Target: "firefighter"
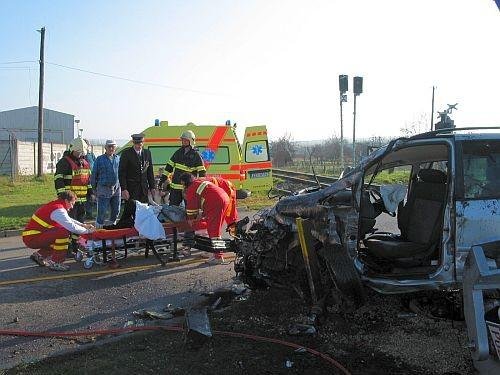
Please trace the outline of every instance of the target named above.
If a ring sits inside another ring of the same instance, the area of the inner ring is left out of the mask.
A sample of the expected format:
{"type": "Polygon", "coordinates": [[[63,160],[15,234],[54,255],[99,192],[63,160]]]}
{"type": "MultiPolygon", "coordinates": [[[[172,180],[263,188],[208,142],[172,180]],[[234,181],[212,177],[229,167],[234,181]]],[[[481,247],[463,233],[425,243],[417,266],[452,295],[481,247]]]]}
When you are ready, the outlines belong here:
{"type": "MultiPolygon", "coordinates": [[[[207,230],[209,238],[212,240],[212,245],[217,240],[221,239],[222,226],[230,203],[230,199],[227,193],[220,187],[204,179],[197,179],[190,173],[183,173],[180,177],[180,181],[184,189],[184,196],[186,203],[186,212],[188,220],[196,219],[201,208],[203,215],[207,222],[207,230]]],[[[210,263],[223,263],[222,252],[214,253],[212,258],[207,261],[210,263]]]]}
{"type": "Polygon", "coordinates": [[[236,223],[238,220],[238,216],[236,198],[236,189],[234,185],[230,181],[220,177],[206,177],[205,180],[210,182],[217,186],[221,187],[226,193],[230,199],[228,208],[224,219],[227,225],[227,230],[231,235],[235,236],[236,223]]]}
{"type": "MultiPolygon", "coordinates": [[[[63,192],[68,191],[73,191],[77,197],[76,202],[73,207],[69,212],[70,217],[80,222],[85,221],[85,205],[88,199],[94,200],[90,177],[91,169],[85,157],[87,153],[87,143],[81,137],[77,137],[71,143],[68,150],[64,152],[63,157],[56,163],[56,171],[54,176],[55,184],[55,188],[58,195],[63,192]]],[[[71,248],[75,254],[77,250],[77,245],[78,235],[73,234],[71,248]]]]}
{"type": "Polygon", "coordinates": [[[181,147],[177,150],[175,152],[167,163],[159,183],[160,187],[168,178],[170,181],[170,189],[169,204],[175,206],[179,206],[182,201],[182,193],[183,187],[180,180],[182,174],[187,172],[193,174],[194,177],[204,177],[206,173],[206,170],[201,156],[195,147],[195,135],[193,131],[187,130],[182,133],[180,137],[181,143],[181,147]]]}
{"type": "Polygon", "coordinates": [[[95,232],[95,228],[90,224],[85,224],[73,219],[68,215],[68,211],[72,209],[77,202],[77,196],[73,191],[67,190],[60,193],[57,199],[46,204],[39,208],[32,216],[25,228],[22,234],[23,241],[28,248],[40,249],[29,257],[40,266],[48,266],[49,269],[56,271],[68,271],[69,267],[63,264],[67,253],[68,247],[70,241],[69,237],[71,233],[80,234],[95,232]]]}

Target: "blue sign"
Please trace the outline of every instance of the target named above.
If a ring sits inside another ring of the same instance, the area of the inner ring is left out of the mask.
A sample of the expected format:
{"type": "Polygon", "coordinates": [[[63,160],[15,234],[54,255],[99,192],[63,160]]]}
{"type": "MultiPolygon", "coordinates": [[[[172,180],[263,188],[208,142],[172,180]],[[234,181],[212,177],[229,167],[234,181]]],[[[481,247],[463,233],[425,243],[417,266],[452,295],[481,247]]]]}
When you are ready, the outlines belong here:
{"type": "Polygon", "coordinates": [[[209,149],[205,149],[201,154],[201,155],[203,159],[204,160],[210,163],[211,161],[212,163],[215,158],[215,153],[213,150],[209,149]]]}
{"type": "Polygon", "coordinates": [[[255,155],[259,155],[263,153],[263,146],[261,145],[256,145],[252,147],[251,152],[255,155]]]}

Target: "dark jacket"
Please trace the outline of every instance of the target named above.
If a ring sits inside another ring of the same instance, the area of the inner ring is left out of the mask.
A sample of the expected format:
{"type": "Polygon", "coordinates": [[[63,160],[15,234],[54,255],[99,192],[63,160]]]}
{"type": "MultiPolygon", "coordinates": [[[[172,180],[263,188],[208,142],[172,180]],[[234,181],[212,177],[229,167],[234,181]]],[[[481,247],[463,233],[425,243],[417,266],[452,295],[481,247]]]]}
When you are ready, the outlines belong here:
{"type": "MultiPolygon", "coordinates": [[[[67,157],[71,159],[79,168],[79,170],[83,172],[90,178],[90,169],[88,164],[84,158],[78,159],[74,157],[70,151],[65,151],[63,155],[56,165],[56,169],[54,177],[55,188],[57,194],[67,190],[73,190],[78,196],[77,202],[82,203],[86,202],[86,196],[93,194],[92,188],[90,181],[86,183],[76,190],[74,186],[72,189],[73,176],[73,171],[70,162],[68,162],[67,157]]],[[[78,186],[80,186],[81,182],[78,182],[78,186]]]]}
{"type": "Polygon", "coordinates": [[[153,165],[150,151],[146,149],[142,149],[140,158],[132,146],[124,150],[120,155],[119,172],[119,180],[122,191],[127,190],[130,195],[130,199],[138,200],[144,203],[147,202],[148,190],[155,188],[155,181],[153,173],[153,165]]]}
{"type": "Polygon", "coordinates": [[[172,189],[182,191],[183,186],[180,183],[180,176],[184,173],[188,172],[193,174],[196,177],[204,177],[206,174],[206,170],[201,156],[197,149],[190,147],[186,153],[182,147],[175,152],[167,163],[161,179],[159,183],[163,183],[166,179],[168,175],[172,174],[170,187],[172,189]]]}

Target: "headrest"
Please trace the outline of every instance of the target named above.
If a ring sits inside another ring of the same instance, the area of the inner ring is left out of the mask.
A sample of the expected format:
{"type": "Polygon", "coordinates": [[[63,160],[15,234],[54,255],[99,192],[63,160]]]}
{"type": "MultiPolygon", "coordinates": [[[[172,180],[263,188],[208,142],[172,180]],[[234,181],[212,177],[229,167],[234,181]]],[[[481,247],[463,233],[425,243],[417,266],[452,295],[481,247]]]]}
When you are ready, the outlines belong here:
{"type": "Polygon", "coordinates": [[[445,184],[447,180],[447,174],[442,171],[434,169],[423,169],[418,172],[418,176],[421,181],[430,183],[434,183],[445,184]]]}

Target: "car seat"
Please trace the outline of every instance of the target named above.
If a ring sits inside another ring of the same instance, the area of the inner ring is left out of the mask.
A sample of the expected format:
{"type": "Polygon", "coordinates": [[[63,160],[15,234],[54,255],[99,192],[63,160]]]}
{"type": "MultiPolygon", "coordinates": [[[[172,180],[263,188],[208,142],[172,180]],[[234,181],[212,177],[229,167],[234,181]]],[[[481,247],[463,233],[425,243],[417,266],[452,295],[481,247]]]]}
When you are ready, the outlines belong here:
{"type": "Polygon", "coordinates": [[[378,259],[396,261],[400,264],[405,264],[409,266],[414,266],[431,257],[438,247],[438,243],[441,237],[443,225],[443,212],[447,188],[447,174],[437,169],[423,169],[418,172],[417,179],[408,195],[406,204],[400,204],[398,211],[398,225],[401,235],[375,233],[364,240],[364,244],[369,249],[369,254],[378,259]]]}

